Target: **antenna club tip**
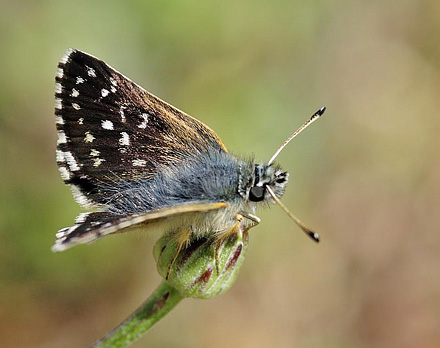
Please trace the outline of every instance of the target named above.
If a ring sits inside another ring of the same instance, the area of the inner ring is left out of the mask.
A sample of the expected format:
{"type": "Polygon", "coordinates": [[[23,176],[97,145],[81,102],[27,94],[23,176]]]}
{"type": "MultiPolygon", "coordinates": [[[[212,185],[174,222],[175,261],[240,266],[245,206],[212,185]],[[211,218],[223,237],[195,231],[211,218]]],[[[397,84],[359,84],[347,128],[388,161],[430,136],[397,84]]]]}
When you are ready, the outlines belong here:
{"type": "Polygon", "coordinates": [[[317,243],[321,242],[320,241],[320,238],[318,233],[314,232],[313,232],[309,230],[308,232],[307,230],[307,233],[311,239],[317,243]]]}
{"type": "Polygon", "coordinates": [[[324,106],[318,110],[317,115],[322,116],[326,110],[326,106],[324,106]]]}

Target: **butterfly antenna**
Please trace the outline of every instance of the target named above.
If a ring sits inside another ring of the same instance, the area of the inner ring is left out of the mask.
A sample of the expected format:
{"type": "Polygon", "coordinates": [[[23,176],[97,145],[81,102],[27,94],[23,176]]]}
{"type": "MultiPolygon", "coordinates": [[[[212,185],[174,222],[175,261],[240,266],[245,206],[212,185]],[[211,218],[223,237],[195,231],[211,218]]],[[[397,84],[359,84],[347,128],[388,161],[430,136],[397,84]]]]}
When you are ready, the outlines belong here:
{"type": "Polygon", "coordinates": [[[323,115],[327,107],[323,107],[320,109],[314,114],[299,128],[285,141],[270,159],[268,163],[268,165],[272,164],[275,159],[288,143],[305,129],[315,121],[321,116],[323,115]]]}
{"type": "Polygon", "coordinates": [[[266,186],[266,188],[269,193],[275,201],[286,213],[301,229],[304,233],[305,233],[313,240],[318,243],[320,240],[318,233],[314,232],[307,227],[301,220],[291,213],[288,209],[275,194],[271,188],[269,187],[271,186],[266,186]]]}

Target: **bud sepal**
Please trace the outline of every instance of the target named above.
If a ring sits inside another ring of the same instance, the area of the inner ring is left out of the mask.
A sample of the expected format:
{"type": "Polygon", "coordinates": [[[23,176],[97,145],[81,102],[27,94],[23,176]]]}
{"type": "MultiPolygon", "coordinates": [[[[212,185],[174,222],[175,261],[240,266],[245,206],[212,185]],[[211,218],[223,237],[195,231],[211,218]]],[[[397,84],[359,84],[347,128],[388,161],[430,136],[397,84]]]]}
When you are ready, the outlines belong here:
{"type": "Polygon", "coordinates": [[[156,261],[159,274],[185,297],[189,297],[201,299],[207,299],[218,295],[229,289],[235,281],[237,277],[244,260],[245,254],[248,244],[248,227],[241,223],[236,232],[225,238],[219,239],[212,237],[205,237],[198,239],[192,241],[188,247],[182,249],[177,256],[175,254],[178,248],[178,242],[173,238],[173,234],[166,234],[159,239],[154,248],[154,257],[156,261]]]}

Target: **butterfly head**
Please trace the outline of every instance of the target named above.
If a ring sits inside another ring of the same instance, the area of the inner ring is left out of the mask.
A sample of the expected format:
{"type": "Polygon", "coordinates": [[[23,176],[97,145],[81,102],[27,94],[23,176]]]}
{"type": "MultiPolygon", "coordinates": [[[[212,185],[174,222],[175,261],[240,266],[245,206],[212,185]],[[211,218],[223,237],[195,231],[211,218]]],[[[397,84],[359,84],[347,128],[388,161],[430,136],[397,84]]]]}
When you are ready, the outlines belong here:
{"type": "Polygon", "coordinates": [[[314,114],[282,144],[270,159],[267,164],[259,164],[255,165],[255,174],[254,183],[249,192],[249,201],[255,202],[268,201],[274,201],[280,205],[279,199],[284,193],[288,178],[288,173],[283,171],[278,167],[273,165],[274,160],[289,142],[320,117],[325,112],[326,108],[323,107],[314,114]]]}
{"type": "Polygon", "coordinates": [[[249,202],[274,202],[283,209],[290,218],[311,238],[316,242],[319,242],[319,238],[318,234],[314,232],[304,225],[304,223],[291,213],[289,209],[283,204],[279,198],[284,194],[285,189],[288,179],[288,173],[283,171],[278,167],[272,165],[275,159],[285,147],[293,139],[311,124],[324,114],[326,108],[323,107],[316,112],[282,144],[270,159],[267,164],[256,164],[254,170],[255,170],[253,183],[249,191],[248,198],[249,202]]]}
{"type": "Polygon", "coordinates": [[[268,193],[267,188],[268,186],[273,191],[275,195],[279,198],[284,194],[289,175],[287,172],[283,172],[279,167],[269,164],[255,164],[255,177],[253,186],[249,189],[249,201],[254,202],[264,202],[273,201],[271,197],[268,193]]]}

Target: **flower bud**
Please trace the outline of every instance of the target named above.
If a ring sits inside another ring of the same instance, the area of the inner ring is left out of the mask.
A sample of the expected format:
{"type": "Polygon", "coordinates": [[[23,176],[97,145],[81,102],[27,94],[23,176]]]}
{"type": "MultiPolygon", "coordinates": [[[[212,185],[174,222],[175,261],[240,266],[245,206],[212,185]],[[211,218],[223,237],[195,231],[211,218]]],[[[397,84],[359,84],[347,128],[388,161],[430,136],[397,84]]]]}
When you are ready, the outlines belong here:
{"type": "Polygon", "coordinates": [[[226,291],[234,283],[243,262],[248,243],[248,227],[241,223],[237,232],[221,241],[217,240],[213,237],[205,237],[192,241],[188,247],[183,247],[176,258],[175,255],[178,245],[172,234],[166,234],[159,239],[154,248],[154,257],[156,261],[159,274],[165,279],[168,276],[167,282],[180,292],[183,297],[189,297],[205,299],[213,297],[226,291]]]}

